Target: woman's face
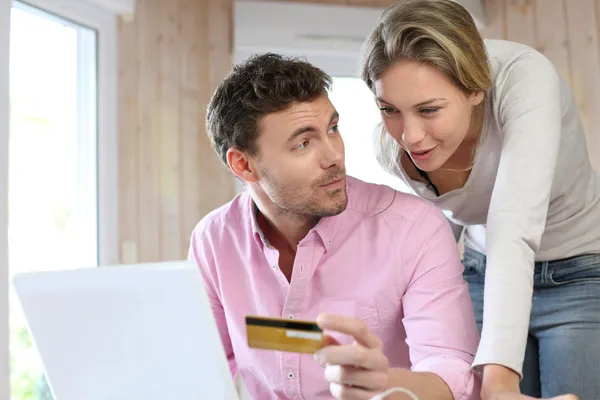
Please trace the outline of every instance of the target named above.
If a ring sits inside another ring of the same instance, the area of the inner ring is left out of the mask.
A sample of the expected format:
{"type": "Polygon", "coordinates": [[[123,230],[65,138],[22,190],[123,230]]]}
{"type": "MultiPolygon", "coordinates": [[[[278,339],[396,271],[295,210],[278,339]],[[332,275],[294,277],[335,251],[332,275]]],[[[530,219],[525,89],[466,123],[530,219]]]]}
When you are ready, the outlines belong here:
{"type": "Polygon", "coordinates": [[[378,106],[381,111],[382,119],[386,130],[410,156],[419,169],[430,172],[438,169],[447,164],[461,164],[457,160],[451,159],[463,141],[467,141],[478,135],[470,130],[473,110],[483,99],[483,92],[467,95],[456,86],[442,73],[435,68],[419,62],[408,60],[403,60],[393,65],[374,83],[378,106]]]}

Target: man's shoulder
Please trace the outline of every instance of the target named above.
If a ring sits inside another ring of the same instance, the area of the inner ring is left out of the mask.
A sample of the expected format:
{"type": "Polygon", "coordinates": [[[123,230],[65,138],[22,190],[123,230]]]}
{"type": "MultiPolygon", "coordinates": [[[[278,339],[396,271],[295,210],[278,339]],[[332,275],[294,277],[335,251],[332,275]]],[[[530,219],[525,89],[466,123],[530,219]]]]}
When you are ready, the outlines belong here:
{"type": "Polygon", "coordinates": [[[201,218],[193,230],[192,235],[197,240],[205,238],[210,240],[215,238],[222,239],[226,235],[232,232],[239,231],[242,226],[248,223],[249,197],[249,193],[242,193],[237,195],[230,201],[211,211],[201,218]]]}
{"type": "Polygon", "coordinates": [[[441,211],[431,202],[412,193],[403,192],[382,184],[377,184],[366,182],[356,178],[349,177],[349,208],[359,212],[363,212],[367,215],[380,215],[384,218],[399,219],[414,222],[418,221],[432,214],[438,217],[443,217],[441,211]]]}

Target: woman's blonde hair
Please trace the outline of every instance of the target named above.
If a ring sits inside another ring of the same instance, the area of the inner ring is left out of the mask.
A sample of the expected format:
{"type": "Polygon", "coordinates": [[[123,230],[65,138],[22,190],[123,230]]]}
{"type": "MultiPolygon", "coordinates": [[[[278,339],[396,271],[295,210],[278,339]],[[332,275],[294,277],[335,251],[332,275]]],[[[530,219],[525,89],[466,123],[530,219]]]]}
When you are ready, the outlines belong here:
{"type": "MultiPolygon", "coordinates": [[[[432,66],[441,72],[463,92],[469,94],[488,90],[493,83],[484,42],[471,15],[464,7],[452,0],[401,0],[383,13],[377,25],[364,43],[360,68],[360,76],[375,94],[374,84],[389,67],[401,60],[413,60],[432,66]]],[[[385,133],[382,129],[377,133],[376,146],[379,162],[391,173],[395,175],[401,149],[394,139],[385,133]]]]}

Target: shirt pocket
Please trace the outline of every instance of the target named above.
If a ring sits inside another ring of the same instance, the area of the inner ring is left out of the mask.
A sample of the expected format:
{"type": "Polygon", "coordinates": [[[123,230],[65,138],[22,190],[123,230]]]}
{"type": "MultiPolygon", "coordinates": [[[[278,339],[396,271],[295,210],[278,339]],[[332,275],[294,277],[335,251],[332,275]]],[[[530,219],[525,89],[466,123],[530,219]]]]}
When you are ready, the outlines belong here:
{"type": "MultiPolygon", "coordinates": [[[[366,323],[370,330],[380,338],[381,328],[375,299],[370,298],[368,299],[346,300],[330,300],[322,301],[319,305],[319,313],[324,313],[345,316],[354,317],[361,320],[366,323]]],[[[342,344],[351,344],[355,341],[351,336],[337,332],[328,331],[327,334],[335,339],[342,344]]]]}

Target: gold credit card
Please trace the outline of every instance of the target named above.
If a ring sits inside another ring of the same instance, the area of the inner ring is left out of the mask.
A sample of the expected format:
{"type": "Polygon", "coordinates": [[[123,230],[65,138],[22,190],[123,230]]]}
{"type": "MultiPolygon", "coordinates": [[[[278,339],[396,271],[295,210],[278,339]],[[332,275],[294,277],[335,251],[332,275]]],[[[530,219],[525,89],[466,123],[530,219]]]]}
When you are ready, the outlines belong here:
{"type": "Polygon", "coordinates": [[[252,348],[274,350],[289,352],[304,353],[314,353],[323,347],[324,341],[324,334],[316,322],[279,318],[255,316],[246,316],[246,327],[248,346],[252,348]]]}

